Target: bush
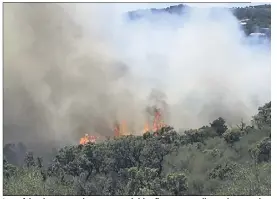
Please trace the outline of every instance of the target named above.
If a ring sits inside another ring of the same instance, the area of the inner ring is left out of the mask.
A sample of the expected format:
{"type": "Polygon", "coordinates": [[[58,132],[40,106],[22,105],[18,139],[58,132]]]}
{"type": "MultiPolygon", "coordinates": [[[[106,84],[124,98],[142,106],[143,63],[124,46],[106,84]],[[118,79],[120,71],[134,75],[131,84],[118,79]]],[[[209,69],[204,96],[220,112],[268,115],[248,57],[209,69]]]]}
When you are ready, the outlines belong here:
{"type": "Polygon", "coordinates": [[[227,143],[232,144],[235,142],[239,141],[241,136],[242,136],[243,132],[242,131],[237,129],[233,129],[233,130],[228,131],[223,134],[223,137],[227,143]]]}
{"type": "Polygon", "coordinates": [[[219,117],[219,118],[215,120],[210,124],[212,128],[216,131],[216,133],[220,136],[228,129],[226,125],[225,124],[225,120],[223,118],[219,117]]]}

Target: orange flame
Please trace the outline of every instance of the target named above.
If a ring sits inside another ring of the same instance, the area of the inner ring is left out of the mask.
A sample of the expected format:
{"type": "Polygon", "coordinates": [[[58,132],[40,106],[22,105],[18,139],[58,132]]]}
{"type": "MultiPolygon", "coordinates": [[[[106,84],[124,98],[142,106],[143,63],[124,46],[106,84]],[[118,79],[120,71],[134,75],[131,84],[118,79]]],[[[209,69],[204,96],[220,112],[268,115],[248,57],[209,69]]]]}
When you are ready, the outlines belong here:
{"type": "Polygon", "coordinates": [[[150,130],[149,123],[147,122],[144,126],[143,134],[144,133],[151,131],[150,130]]]}
{"type": "Polygon", "coordinates": [[[81,138],[79,143],[82,145],[84,145],[90,143],[95,143],[96,141],[96,137],[94,136],[88,136],[88,134],[85,135],[85,136],[81,138]]]}
{"type": "Polygon", "coordinates": [[[118,122],[116,125],[115,123],[114,131],[114,135],[115,137],[127,135],[131,135],[130,134],[128,131],[128,129],[126,121],[122,121],[119,125],[118,122]]]}
{"type": "Polygon", "coordinates": [[[153,126],[151,127],[149,127],[149,123],[147,122],[144,127],[143,133],[145,133],[151,131],[155,132],[166,126],[163,122],[162,119],[162,115],[159,109],[156,109],[155,112],[154,120],[153,122],[153,126]]]}
{"type": "MultiPolygon", "coordinates": [[[[143,129],[143,134],[150,131],[154,132],[154,135],[157,136],[156,130],[157,131],[166,126],[162,120],[162,114],[160,110],[156,108],[155,113],[154,119],[153,121],[153,125],[151,126],[149,122],[146,122],[143,129]]],[[[119,123],[116,122],[114,126],[114,135],[115,137],[127,135],[131,135],[130,134],[128,131],[127,121],[121,121],[123,122],[119,123]]],[[[85,135],[85,136],[80,139],[80,144],[84,145],[88,143],[96,143],[96,139],[98,139],[94,136],[88,136],[88,134],[85,135]]]]}
{"type": "Polygon", "coordinates": [[[129,133],[128,134],[128,129],[126,121],[122,121],[120,128],[120,135],[128,135],[129,133]]]}

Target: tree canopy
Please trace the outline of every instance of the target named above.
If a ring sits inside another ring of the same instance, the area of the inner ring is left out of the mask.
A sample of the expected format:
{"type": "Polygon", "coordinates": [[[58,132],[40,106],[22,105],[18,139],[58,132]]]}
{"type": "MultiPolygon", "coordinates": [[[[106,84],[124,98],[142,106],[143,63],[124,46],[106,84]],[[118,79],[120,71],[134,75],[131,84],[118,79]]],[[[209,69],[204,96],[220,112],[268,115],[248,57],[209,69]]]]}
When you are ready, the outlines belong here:
{"type": "Polygon", "coordinates": [[[223,117],[216,119],[209,125],[197,129],[187,130],[181,134],[176,132],[173,127],[164,127],[155,133],[148,132],[142,136],[123,136],[97,143],[90,143],[83,145],[65,146],[58,151],[51,162],[44,164],[42,157],[35,157],[32,152],[27,152],[22,166],[15,166],[10,162],[15,161],[11,152],[13,145],[6,145],[4,153],[4,195],[103,195],[107,196],[118,195],[170,195],[174,196],[183,195],[270,195],[271,187],[270,173],[271,165],[271,101],[258,109],[257,114],[253,116],[252,125],[246,125],[243,121],[234,128],[228,128],[223,117]]]}

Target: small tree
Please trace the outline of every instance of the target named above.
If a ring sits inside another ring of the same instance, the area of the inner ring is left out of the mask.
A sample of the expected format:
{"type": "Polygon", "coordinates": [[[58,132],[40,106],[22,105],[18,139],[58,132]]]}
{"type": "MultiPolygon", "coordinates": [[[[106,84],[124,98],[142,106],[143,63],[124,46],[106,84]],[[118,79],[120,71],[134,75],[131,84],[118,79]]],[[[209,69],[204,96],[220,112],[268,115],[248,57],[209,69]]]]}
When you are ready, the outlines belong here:
{"type": "Polygon", "coordinates": [[[188,185],[187,178],[185,173],[172,173],[168,175],[167,176],[163,181],[163,187],[172,193],[172,195],[176,196],[181,195],[186,195],[188,190],[188,185]]]}
{"type": "Polygon", "coordinates": [[[250,147],[249,151],[253,159],[258,163],[265,161],[266,162],[270,161],[271,157],[271,139],[268,137],[265,138],[257,143],[251,148],[250,147]]]}
{"type": "Polygon", "coordinates": [[[268,126],[271,127],[271,102],[267,103],[262,107],[259,107],[258,110],[258,114],[254,116],[253,117],[252,123],[258,128],[260,129],[264,127],[264,126],[268,126]]]}
{"type": "Polygon", "coordinates": [[[242,133],[243,132],[237,129],[233,129],[233,130],[225,132],[223,135],[223,137],[227,143],[232,144],[235,142],[239,141],[240,139],[240,137],[242,133]]]}
{"type": "Polygon", "coordinates": [[[34,167],[36,165],[34,157],[32,152],[27,152],[24,160],[25,166],[29,168],[30,167],[34,167]]]}
{"type": "Polygon", "coordinates": [[[225,120],[223,118],[219,117],[219,118],[215,120],[211,123],[210,122],[211,127],[215,129],[216,133],[220,136],[228,129],[225,123],[225,120]]]}

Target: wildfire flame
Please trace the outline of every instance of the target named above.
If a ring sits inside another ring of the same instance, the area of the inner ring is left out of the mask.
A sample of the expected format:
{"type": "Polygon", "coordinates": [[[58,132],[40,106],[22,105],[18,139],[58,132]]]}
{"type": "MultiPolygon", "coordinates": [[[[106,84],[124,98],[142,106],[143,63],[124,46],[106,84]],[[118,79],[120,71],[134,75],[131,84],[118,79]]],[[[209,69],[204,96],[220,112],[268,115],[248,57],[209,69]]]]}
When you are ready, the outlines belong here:
{"type": "MultiPolygon", "coordinates": [[[[144,126],[143,133],[150,132],[150,131],[155,132],[166,126],[163,121],[162,118],[162,114],[160,109],[155,109],[154,115],[153,126],[149,125],[149,122],[146,122],[144,126]]],[[[123,121],[120,123],[115,123],[114,128],[114,135],[115,137],[127,135],[131,135],[130,134],[128,131],[127,121],[123,121]]],[[[87,133],[85,136],[80,139],[80,144],[84,145],[88,143],[96,143],[97,138],[94,136],[89,136],[87,133]]],[[[156,133],[153,135],[157,135],[156,133]]]]}
{"type": "Polygon", "coordinates": [[[147,122],[144,126],[143,134],[144,133],[151,131],[150,130],[149,123],[147,122]]]}
{"type": "Polygon", "coordinates": [[[150,126],[148,122],[145,124],[143,132],[144,133],[151,131],[155,132],[166,126],[162,120],[162,115],[160,110],[159,109],[155,109],[155,114],[152,129],[150,126]]]}
{"type": "Polygon", "coordinates": [[[86,135],[80,139],[80,144],[84,145],[90,143],[95,143],[96,141],[96,137],[94,136],[89,136],[88,134],[84,134],[86,135]]]}
{"type": "Polygon", "coordinates": [[[116,123],[114,129],[114,135],[115,137],[127,135],[131,135],[130,134],[128,131],[127,123],[126,121],[122,121],[120,124],[116,123]]]}

